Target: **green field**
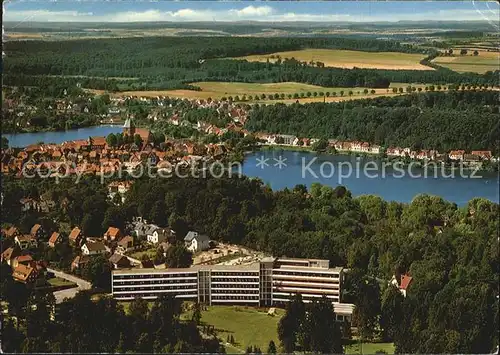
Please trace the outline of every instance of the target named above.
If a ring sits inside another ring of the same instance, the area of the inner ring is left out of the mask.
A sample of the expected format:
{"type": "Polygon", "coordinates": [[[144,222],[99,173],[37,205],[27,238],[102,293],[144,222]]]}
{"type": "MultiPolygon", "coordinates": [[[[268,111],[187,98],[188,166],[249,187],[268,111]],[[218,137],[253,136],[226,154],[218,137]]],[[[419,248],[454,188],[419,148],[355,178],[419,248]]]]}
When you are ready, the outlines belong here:
{"type": "Polygon", "coordinates": [[[467,55],[462,55],[458,54],[460,49],[454,49],[455,53],[453,56],[441,56],[434,59],[433,62],[439,65],[458,72],[474,72],[482,74],[488,71],[500,70],[499,56],[500,52],[490,52],[482,50],[478,50],[479,54],[478,56],[474,56],[471,49],[467,55]]]}
{"type": "Polygon", "coordinates": [[[155,257],[156,253],[156,248],[151,248],[141,251],[137,251],[133,253],[129,254],[126,254],[133,258],[139,260],[141,260],[141,258],[143,255],[147,255],[152,259],[155,257]]]}
{"type": "MultiPolygon", "coordinates": [[[[277,93],[286,95],[284,100],[288,99],[288,95],[298,94],[310,92],[312,94],[317,91],[318,97],[305,98],[309,101],[321,101],[324,99],[318,95],[320,92],[332,94],[328,101],[340,100],[341,96],[340,92],[344,90],[344,96],[348,96],[349,91],[353,91],[353,96],[360,98],[368,97],[363,92],[365,87],[358,87],[352,88],[336,87],[332,88],[293,82],[273,83],[252,83],[230,82],[196,82],[191,84],[201,88],[201,91],[187,90],[158,90],[136,91],[127,91],[109,94],[113,97],[128,96],[126,95],[149,97],[164,96],[194,99],[206,99],[210,98],[215,99],[232,96],[234,100],[237,95],[241,100],[245,94],[246,97],[265,94],[267,96],[276,94],[277,93]],[[332,96],[335,91],[336,97],[332,96]]],[[[384,94],[388,93],[387,89],[375,89],[376,94],[384,94]]],[[[103,94],[105,91],[97,90],[88,90],[98,94],[103,94]]],[[[253,98],[252,102],[259,101],[253,98]]],[[[274,102],[279,101],[282,99],[272,101],[274,102]]],[[[400,84],[406,87],[408,85],[400,84]]],[[[372,88],[366,88],[370,91],[372,88]]]]}
{"type": "Polygon", "coordinates": [[[277,315],[273,316],[267,315],[267,309],[260,309],[242,306],[210,306],[207,311],[202,311],[202,323],[215,326],[217,336],[225,342],[228,335],[233,335],[235,343],[234,346],[227,346],[227,352],[233,352],[233,347],[243,353],[248,346],[258,346],[263,352],[267,351],[270,340],[273,340],[277,346],[279,344],[277,332],[277,328],[279,320],[284,313],[282,309],[276,309],[277,315]]]}
{"type": "Polygon", "coordinates": [[[260,55],[252,55],[241,57],[231,58],[241,60],[265,62],[268,60],[272,62],[276,61],[279,56],[281,59],[290,58],[294,58],[301,61],[310,62],[322,62],[328,67],[351,68],[355,67],[360,68],[385,69],[422,70],[434,70],[431,68],[420,64],[419,62],[426,57],[422,54],[413,54],[394,52],[367,52],[348,50],[326,49],[306,49],[302,50],[278,52],[270,54],[260,55]]]}
{"type": "Polygon", "coordinates": [[[354,343],[356,344],[347,345],[345,348],[345,354],[374,354],[378,351],[381,350],[388,354],[394,354],[394,343],[354,343]]]}
{"type": "MultiPolygon", "coordinates": [[[[211,325],[215,327],[217,337],[221,339],[228,353],[244,353],[248,346],[258,346],[263,352],[267,351],[270,340],[273,340],[278,348],[280,343],[278,338],[277,329],[279,321],[284,314],[284,310],[276,308],[276,316],[267,315],[267,309],[242,306],[208,306],[206,310],[202,310],[201,326],[206,325],[211,325]],[[227,339],[228,335],[233,336],[234,340],[234,344],[227,343],[227,339]]],[[[394,354],[394,345],[391,343],[361,343],[355,343],[345,346],[345,354],[374,354],[381,349],[388,354],[394,354]]],[[[185,307],[180,317],[181,320],[190,320],[192,313],[189,309],[193,302],[184,302],[185,307]]],[[[128,314],[131,302],[117,302],[124,307],[124,311],[128,314]]],[[[150,310],[153,305],[153,301],[147,302],[150,310]]]]}

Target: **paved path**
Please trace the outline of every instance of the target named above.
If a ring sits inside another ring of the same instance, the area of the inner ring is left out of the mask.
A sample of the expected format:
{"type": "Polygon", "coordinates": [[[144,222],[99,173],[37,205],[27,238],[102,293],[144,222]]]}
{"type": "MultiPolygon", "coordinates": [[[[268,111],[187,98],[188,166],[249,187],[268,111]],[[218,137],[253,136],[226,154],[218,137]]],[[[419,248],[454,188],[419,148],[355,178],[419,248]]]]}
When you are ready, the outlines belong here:
{"type": "Polygon", "coordinates": [[[78,292],[82,290],[86,290],[91,289],[91,283],[87,281],[77,277],[51,268],[47,268],[47,271],[52,272],[56,276],[77,284],[78,286],[76,287],[59,291],[55,291],[54,294],[57,304],[62,303],[65,298],[73,298],[76,294],[78,292]]]}

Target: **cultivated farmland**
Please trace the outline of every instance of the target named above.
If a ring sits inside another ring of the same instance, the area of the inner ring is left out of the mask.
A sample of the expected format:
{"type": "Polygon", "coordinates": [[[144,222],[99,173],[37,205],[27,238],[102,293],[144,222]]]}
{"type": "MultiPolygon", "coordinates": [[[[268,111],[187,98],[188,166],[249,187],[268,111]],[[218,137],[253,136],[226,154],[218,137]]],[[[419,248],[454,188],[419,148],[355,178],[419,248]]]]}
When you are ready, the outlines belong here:
{"type": "MultiPolygon", "coordinates": [[[[274,102],[295,102],[296,99],[300,99],[300,102],[329,101],[342,101],[348,99],[355,99],[371,97],[375,95],[393,95],[392,88],[405,88],[410,84],[402,83],[391,83],[390,89],[372,89],[376,92],[371,95],[371,88],[356,87],[352,88],[343,88],[339,87],[331,88],[294,82],[272,83],[252,83],[230,82],[193,82],[192,85],[200,87],[201,91],[187,90],[157,90],[135,91],[126,91],[109,94],[113,97],[128,96],[149,97],[164,96],[193,99],[218,99],[232,97],[235,101],[244,100],[255,102],[263,101],[267,101],[269,96],[279,94],[279,100],[274,99],[274,102]],[[294,98],[294,94],[298,94],[299,98],[294,98]],[[267,98],[262,98],[263,93],[267,98]],[[285,97],[280,97],[282,93],[285,97]],[[292,95],[291,99],[288,95],[292,95]]],[[[99,94],[104,94],[106,91],[98,90],[87,90],[99,94]]],[[[422,89],[427,85],[421,84],[410,85],[422,89]]]]}
{"type": "Polygon", "coordinates": [[[439,65],[458,72],[473,72],[482,74],[488,71],[494,71],[500,69],[499,57],[500,53],[498,52],[482,50],[478,50],[478,56],[473,55],[475,49],[469,49],[466,55],[460,55],[460,48],[455,48],[453,56],[441,56],[434,59],[433,62],[439,65]]]}
{"type": "Polygon", "coordinates": [[[232,58],[235,59],[244,59],[248,61],[273,62],[281,58],[282,60],[286,58],[294,58],[303,62],[322,62],[326,67],[351,68],[355,67],[360,68],[383,69],[420,70],[434,70],[431,68],[420,64],[419,62],[426,57],[422,54],[413,54],[394,52],[368,52],[348,50],[324,49],[305,49],[303,50],[278,52],[276,53],[261,55],[253,55],[242,57],[232,58]]]}

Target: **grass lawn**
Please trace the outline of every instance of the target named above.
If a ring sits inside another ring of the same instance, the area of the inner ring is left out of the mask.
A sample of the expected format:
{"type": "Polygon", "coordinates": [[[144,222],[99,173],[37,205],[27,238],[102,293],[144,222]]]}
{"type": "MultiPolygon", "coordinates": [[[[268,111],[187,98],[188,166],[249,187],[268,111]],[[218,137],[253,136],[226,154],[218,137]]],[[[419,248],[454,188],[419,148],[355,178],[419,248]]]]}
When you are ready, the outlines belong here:
{"type": "Polygon", "coordinates": [[[438,57],[433,60],[434,63],[458,72],[474,72],[482,74],[488,71],[494,71],[500,69],[499,52],[490,52],[483,50],[478,50],[479,55],[474,57],[472,49],[468,50],[468,55],[460,55],[460,48],[454,48],[454,56],[448,56],[438,57]]]}
{"type": "Polygon", "coordinates": [[[128,254],[127,255],[135,259],[141,260],[141,257],[144,255],[148,255],[153,260],[156,254],[156,248],[150,248],[142,251],[138,251],[128,254]]]}
{"type": "Polygon", "coordinates": [[[377,351],[382,350],[389,354],[394,354],[394,343],[363,343],[361,344],[357,343],[345,346],[345,354],[375,354],[377,351]]]}
{"type": "Polygon", "coordinates": [[[362,68],[387,69],[420,70],[432,70],[434,69],[418,63],[426,56],[422,54],[413,54],[394,52],[368,52],[347,50],[327,49],[303,49],[305,50],[288,51],[262,55],[255,55],[233,58],[234,59],[244,59],[251,62],[254,61],[265,62],[268,60],[271,62],[276,61],[279,55],[282,59],[289,58],[294,58],[301,61],[312,62],[322,62],[328,67],[335,67],[352,69],[353,67],[362,68]]]}
{"type": "Polygon", "coordinates": [[[52,286],[78,286],[74,283],[69,281],[58,277],[53,277],[55,278],[48,279],[47,282],[49,284],[52,286]]]}
{"type": "Polygon", "coordinates": [[[243,353],[249,345],[257,345],[263,352],[267,351],[270,340],[274,341],[277,346],[279,344],[277,332],[277,327],[279,320],[284,313],[282,309],[276,309],[277,314],[274,316],[267,315],[267,309],[259,309],[251,307],[239,306],[210,306],[207,311],[202,311],[202,323],[215,326],[217,336],[225,342],[228,335],[232,335],[235,341],[234,348],[227,346],[226,352],[233,352],[236,350],[243,353]]]}

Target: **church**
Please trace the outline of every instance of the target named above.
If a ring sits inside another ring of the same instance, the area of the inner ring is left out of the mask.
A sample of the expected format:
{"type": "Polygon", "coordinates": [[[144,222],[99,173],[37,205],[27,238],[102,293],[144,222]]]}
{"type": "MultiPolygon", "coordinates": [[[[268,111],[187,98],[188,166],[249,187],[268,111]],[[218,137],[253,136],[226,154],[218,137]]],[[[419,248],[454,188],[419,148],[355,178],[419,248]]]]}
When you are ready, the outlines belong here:
{"type": "Polygon", "coordinates": [[[151,134],[149,130],[145,128],[136,128],[131,119],[127,118],[124,124],[123,129],[123,134],[125,135],[134,136],[137,134],[140,136],[144,144],[145,144],[149,143],[152,139],[151,138],[151,134]]]}

